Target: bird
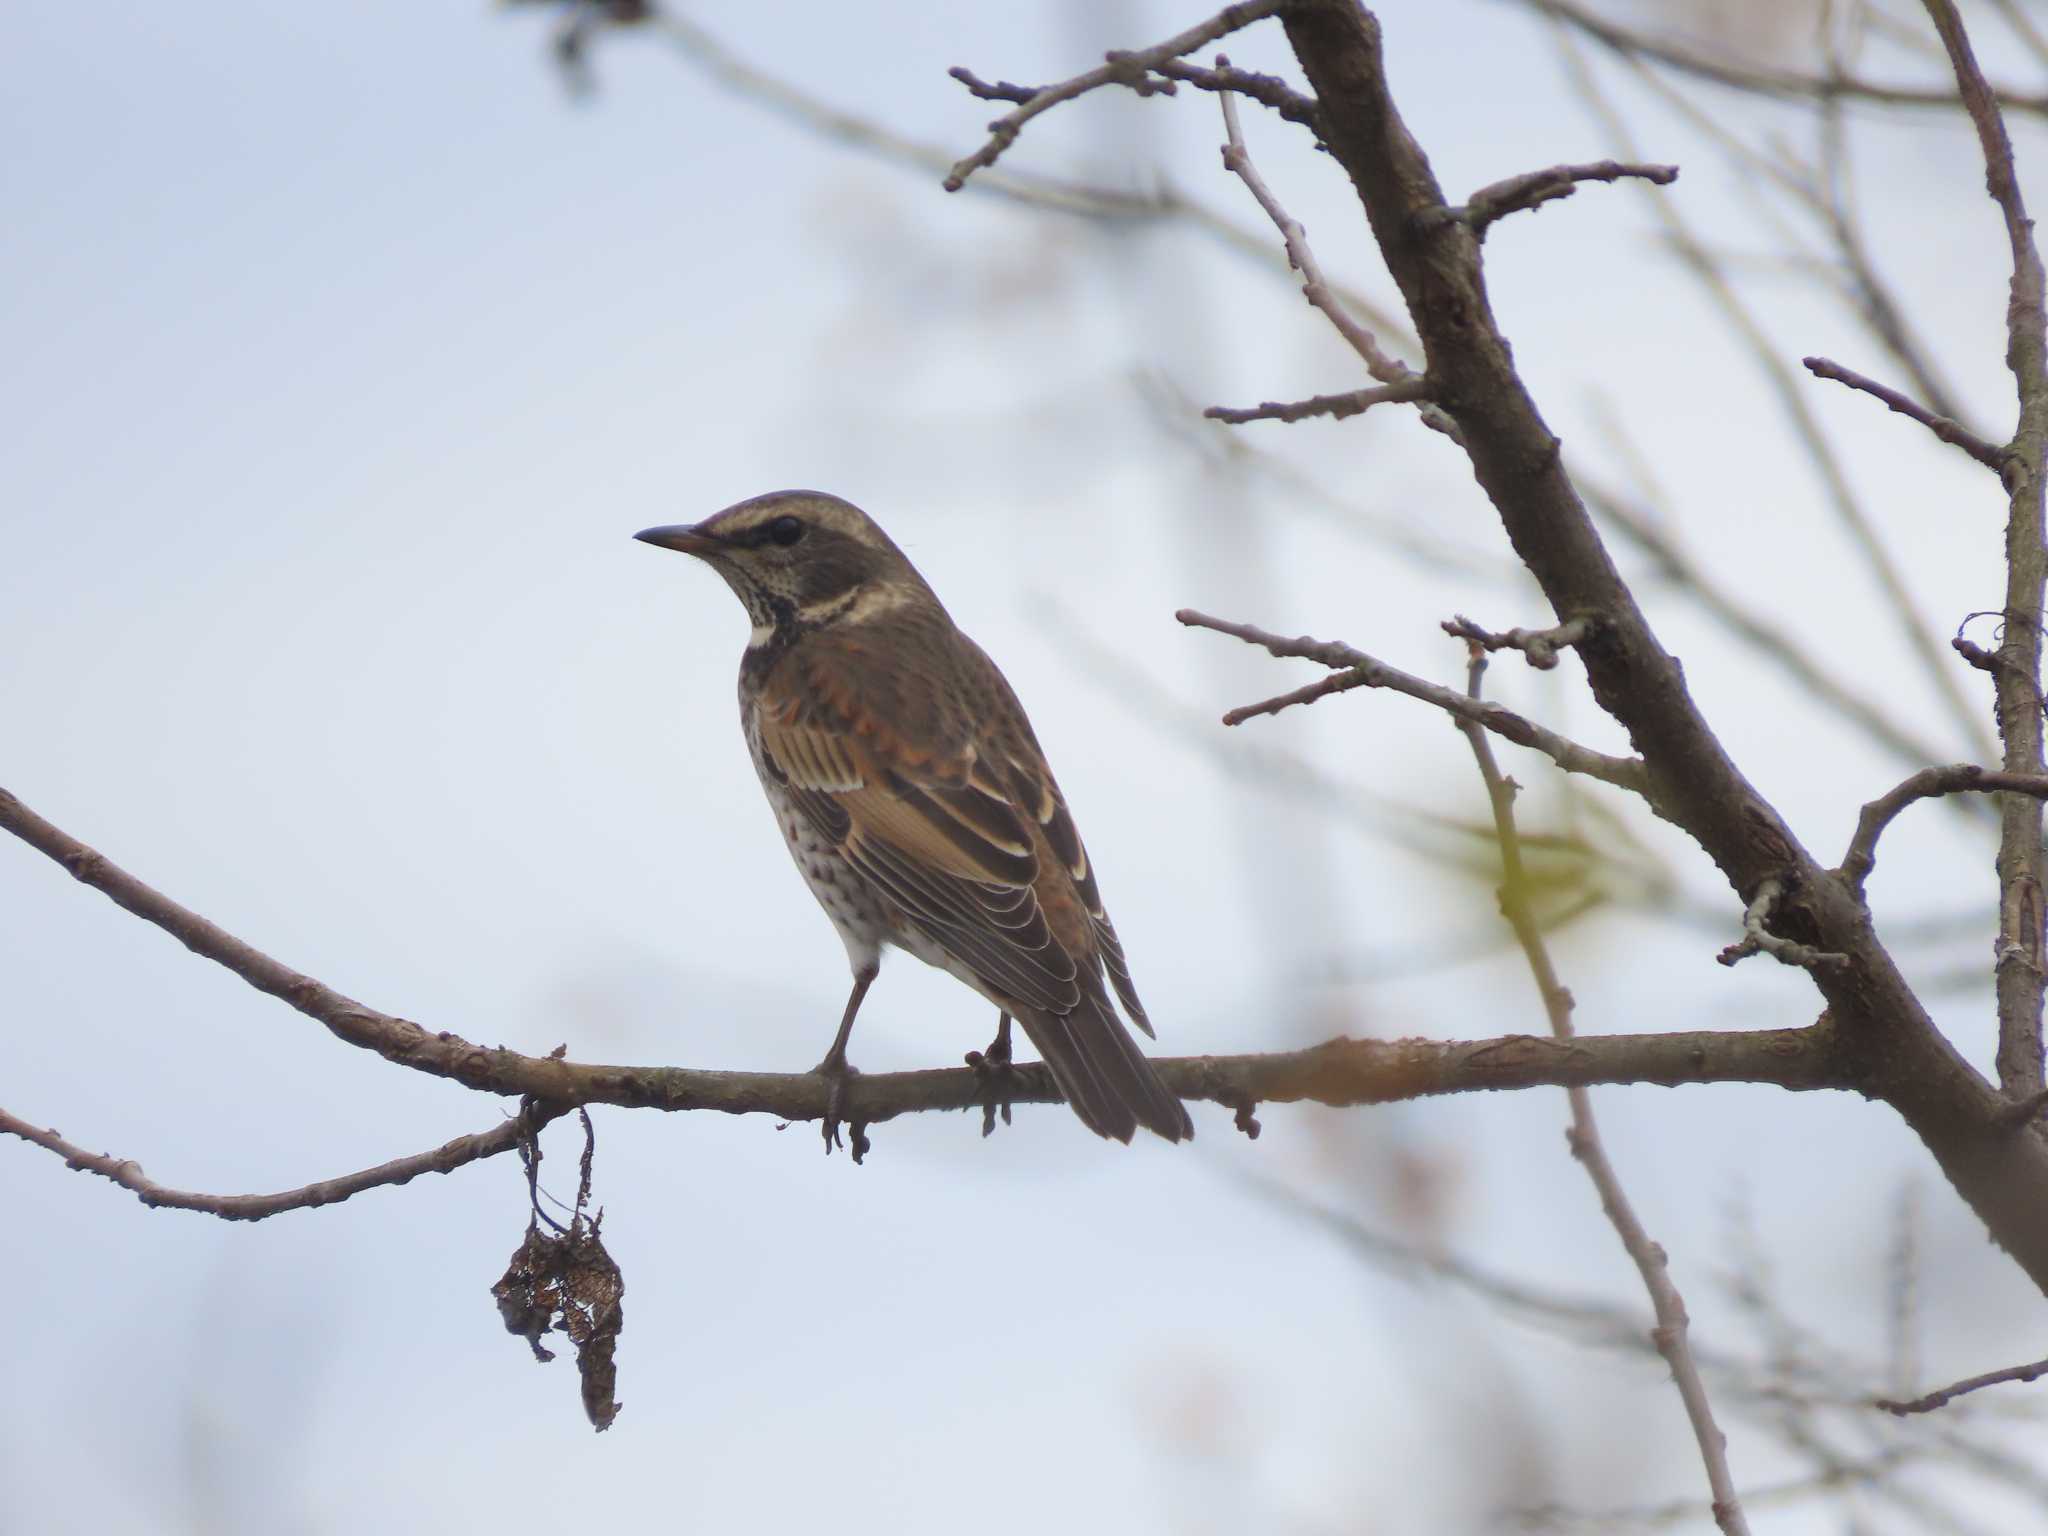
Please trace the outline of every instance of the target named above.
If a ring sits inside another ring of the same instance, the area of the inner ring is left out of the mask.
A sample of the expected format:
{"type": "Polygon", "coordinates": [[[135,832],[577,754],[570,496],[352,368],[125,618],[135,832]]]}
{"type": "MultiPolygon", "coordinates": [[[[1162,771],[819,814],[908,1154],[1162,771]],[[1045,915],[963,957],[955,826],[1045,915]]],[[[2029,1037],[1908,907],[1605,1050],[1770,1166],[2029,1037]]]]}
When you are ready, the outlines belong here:
{"type": "Polygon", "coordinates": [[[1096,1134],[1127,1144],[1140,1125],[1175,1143],[1194,1134],[1187,1110],[1139,1048],[1116,1008],[1149,1038],[1154,1034],[1074,821],[1020,700],[991,658],[957,627],[924,577],[874,520],[849,501],[817,491],[787,490],[748,498],[695,523],[646,528],[635,539],[696,557],[724,579],[752,621],[737,684],[745,743],[790,854],[843,942],[854,981],[834,1040],[815,1070],[829,1082],[824,1132],[828,1153],[838,1138],[853,1024],[887,947],[901,950],[958,978],[999,1009],[998,1033],[986,1052],[966,1058],[987,1074],[1010,1068],[1010,1020],[1019,1022],[1076,1116],[1096,1134]]]}

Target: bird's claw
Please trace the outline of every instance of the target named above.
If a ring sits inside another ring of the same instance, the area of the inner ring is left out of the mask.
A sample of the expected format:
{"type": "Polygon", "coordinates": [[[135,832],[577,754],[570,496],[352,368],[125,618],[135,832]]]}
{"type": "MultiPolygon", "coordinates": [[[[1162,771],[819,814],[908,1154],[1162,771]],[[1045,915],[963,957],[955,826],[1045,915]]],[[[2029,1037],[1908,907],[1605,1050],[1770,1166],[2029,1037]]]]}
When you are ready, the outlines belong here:
{"type": "Polygon", "coordinates": [[[971,1051],[965,1054],[965,1062],[981,1078],[983,1123],[982,1134],[985,1138],[992,1134],[998,1113],[1006,1126],[1012,1124],[1012,1108],[1009,1096],[1009,1085],[1013,1069],[1007,1030],[1003,1030],[985,1051],[971,1051]]]}
{"type": "Polygon", "coordinates": [[[829,1057],[812,1070],[827,1083],[827,1099],[821,1130],[827,1156],[841,1144],[842,1123],[846,1131],[846,1144],[855,1164],[859,1166],[870,1147],[863,1120],[846,1118],[844,1111],[848,1084],[859,1072],[841,1059],[835,1060],[829,1057]]]}

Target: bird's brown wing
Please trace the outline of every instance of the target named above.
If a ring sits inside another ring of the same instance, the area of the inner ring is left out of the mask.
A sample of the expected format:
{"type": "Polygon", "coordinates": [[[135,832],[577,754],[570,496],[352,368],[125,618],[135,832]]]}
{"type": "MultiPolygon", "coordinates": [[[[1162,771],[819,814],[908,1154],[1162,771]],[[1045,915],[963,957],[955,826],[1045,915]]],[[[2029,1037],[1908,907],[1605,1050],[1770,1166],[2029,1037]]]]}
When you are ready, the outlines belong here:
{"type": "Polygon", "coordinates": [[[865,641],[819,634],[794,651],[762,681],[755,724],[764,759],[815,828],[896,905],[911,926],[979,981],[1026,1028],[1081,1118],[1102,1134],[1126,1140],[1139,1122],[1174,1140],[1191,1133],[1185,1113],[1132,1043],[1101,984],[1104,971],[1136,1022],[1151,1034],[1071,817],[1014,694],[986,656],[961,639],[962,671],[950,675],[871,666],[865,641]]]}
{"type": "Polygon", "coordinates": [[[1056,937],[1037,889],[1044,873],[1032,824],[1019,811],[1001,763],[986,761],[965,713],[939,698],[904,698],[905,680],[895,678],[888,703],[923,707],[879,710],[853,680],[858,658],[820,635],[768,675],[757,698],[757,727],[764,760],[786,783],[802,814],[932,942],[970,970],[991,990],[1025,1008],[1064,1014],[1082,1002],[1081,949],[1056,937]]]}

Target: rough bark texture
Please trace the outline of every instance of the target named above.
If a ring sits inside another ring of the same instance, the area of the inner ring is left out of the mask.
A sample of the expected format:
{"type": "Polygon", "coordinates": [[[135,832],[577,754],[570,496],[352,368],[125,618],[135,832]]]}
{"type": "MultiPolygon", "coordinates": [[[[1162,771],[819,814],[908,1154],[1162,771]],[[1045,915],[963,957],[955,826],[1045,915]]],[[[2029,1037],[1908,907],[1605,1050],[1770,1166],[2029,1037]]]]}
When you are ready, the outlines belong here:
{"type": "Polygon", "coordinates": [[[2048,1144],[2003,1116],[2007,1102],[1940,1034],[1872,931],[1867,910],[1845,884],[1817,862],[1730,760],[1688,694],[1678,661],[1663,649],[1618,573],[1561,463],[1560,446],[1523,386],[1487,300],[1478,241],[1467,226],[1437,213],[1447,202],[1423,152],[1403,125],[1389,92],[1379,23],[1350,0],[1306,0],[1282,13],[1287,36],[1323,108],[1324,140],[1350,177],[1423,343],[1430,394],[1461,427],[1476,479],[1494,505],[1516,552],[1541,585],[1559,620],[1590,618],[1594,631],[1576,647],[1598,703],[1624,727],[1649,772],[1652,808],[1696,839],[1745,901],[1770,877],[1785,886],[1773,925],[1787,937],[1849,957],[1849,963],[1812,972],[1841,1036],[1853,1086],[1897,1108],[1998,1241],[2045,1291],[2048,1280],[2048,1144]]]}

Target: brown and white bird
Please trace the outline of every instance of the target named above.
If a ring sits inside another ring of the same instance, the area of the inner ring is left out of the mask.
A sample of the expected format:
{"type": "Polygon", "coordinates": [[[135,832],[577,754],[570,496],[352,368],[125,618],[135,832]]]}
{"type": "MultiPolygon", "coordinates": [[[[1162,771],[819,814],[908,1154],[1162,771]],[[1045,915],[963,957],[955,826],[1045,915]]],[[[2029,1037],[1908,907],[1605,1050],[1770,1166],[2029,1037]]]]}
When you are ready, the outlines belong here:
{"type": "Polygon", "coordinates": [[[1153,1034],[1072,818],[1020,702],[991,659],[957,627],[912,563],[867,515],[846,501],[823,493],[785,490],[744,501],[697,524],[649,528],[635,538],[705,560],[737,594],[754,625],[738,678],[742,725],[755,768],[798,868],[843,940],[855,979],[837,1034],[818,1070],[835,1085],[826,1136],[833,1140],[851,1027],[888,944],[955,975],[997,1006],[1002,1016],[988,1057],[1007,1065],[1010,1018],[1020,1022],[1078,1117],[1093,1131],[1126,1143],[1140,1124],[1173,1142],[1193,1135],[1190,1120],[1118,1018],[1110,988],[1138,1029],[1153,1034]]]}

